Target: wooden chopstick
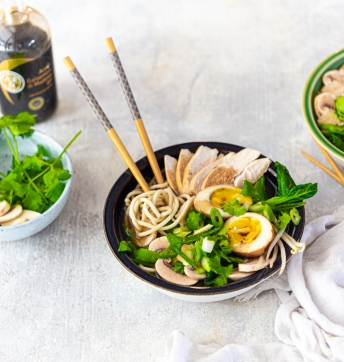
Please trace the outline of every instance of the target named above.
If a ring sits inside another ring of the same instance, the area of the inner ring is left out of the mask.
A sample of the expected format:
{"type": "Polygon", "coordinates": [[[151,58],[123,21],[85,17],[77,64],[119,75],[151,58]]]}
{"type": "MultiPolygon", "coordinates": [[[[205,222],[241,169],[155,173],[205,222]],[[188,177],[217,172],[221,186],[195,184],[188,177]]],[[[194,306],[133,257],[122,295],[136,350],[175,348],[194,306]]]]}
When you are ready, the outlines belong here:
{"type": "Polygon", "coordinates": [[[337,175],[340,179],[342,184],[344,184],[344,175],[342,171],[340,170],[338,166],[325,149],[317,142],[315,142],[318,146],[325,157],[332,167],[334,171],[335,171],[337,175]]]}
{"type": "Polygon", "coordinates": [[[68,56],[63,59],[66,66],[70,72],[76,83],[79,87],[91,107],[96,115],[103,126],[108,135],[119,152],[144,192],[151,191],[148,185],[135,163],[132,159],[124,145],[119,137],[108,119],[89,88],[75,66],[72,61],[68,56]]]}
{"type": "Polygon", "coordinates": [[[147,133],[140,114],[128,81],[124,70],[117,51],[113,41],[111,37],[105,40],[107,48],[116,71],[123,91],[132,115],[135,124],[139,134],[142,143],[146,153],[147,157],[152,169],[154,175],[158,184],[165,182],[163,178],[154,153],[147,133]]]}
{"type": "Polygon", "coordinates": [[[344,182],[342,182],[338,175],[333,172],[326,167],[307,153],[303,151],[301,151],[301,154],[316,165],[317,166],[324,171],[338,182],[342,185],[344,186],[344,182]]]}

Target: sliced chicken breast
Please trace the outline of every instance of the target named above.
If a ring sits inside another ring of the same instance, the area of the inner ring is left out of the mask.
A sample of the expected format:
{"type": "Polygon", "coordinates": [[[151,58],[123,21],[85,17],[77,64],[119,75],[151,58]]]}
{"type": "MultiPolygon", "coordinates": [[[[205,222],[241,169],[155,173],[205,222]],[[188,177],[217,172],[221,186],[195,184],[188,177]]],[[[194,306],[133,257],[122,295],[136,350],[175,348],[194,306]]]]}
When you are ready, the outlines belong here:
{"type": "Polygon", "coordinates": [[[208,147],[204,146],[200,146],[189,162],[185,168],[183,179],[183,186],[182,184],[183,193],[188,193],[190,183],[193,177],[202,169],[216,160],[218,153],[218,149],[212,149],[208,147]]]}
{"type": "Polygon", "coordinates": [[[176,195],[179,195],[179,192],[177,184],[176,177],[177,160],[169,155],[165,155],[164,158],[165,170],[165,174],[169,185],[176,195]]]}
{"type": "Polygon", "coordinates": [[[183,178],[185,170],[186,167],[189,162],[193,156],[194,154],[187,149],[181,149],[178,159],[176,171],[176,179],[178,190],[180,194],[183,193],[183,178]]]}
{"type": "Polygon", "coordinates": [[[196,195],[200,190],[201,192],[201,187],[203,182],[213,169],[217,167],[222,165],[226,165],[227,161],[232,158],[235,154],[235,152],[231,152],[226,155],[221,157],[220,159],[218,156],[217,160],[208,165],[200,170],[192,179],[189,185],[188,192],[188,193],[196,195]]]}
{"type": "Polygon", "coordinates": [[[206,177],[202,184],[201,189],[203,190],[204,188],[216,185],[233,185],[235,177],[239,175],[244,169],[247,165],[259,157],[260,152],[252,149],[247,148],[242,150],[228,160],[225,165],[218,166],[206,177]]]}
{"type": "Polygon", "coordinates": [[[256,183],[259,179],[267,170],[271,162],[271,160],[267,158],[261,158],[263,159],[258,159],[248,164],[244,169],[241,174],[234,178],[234,186],[236,186],[240,188],[243,188],[244,184],[244,180],[251,181],[249,182],[256,183]]]}

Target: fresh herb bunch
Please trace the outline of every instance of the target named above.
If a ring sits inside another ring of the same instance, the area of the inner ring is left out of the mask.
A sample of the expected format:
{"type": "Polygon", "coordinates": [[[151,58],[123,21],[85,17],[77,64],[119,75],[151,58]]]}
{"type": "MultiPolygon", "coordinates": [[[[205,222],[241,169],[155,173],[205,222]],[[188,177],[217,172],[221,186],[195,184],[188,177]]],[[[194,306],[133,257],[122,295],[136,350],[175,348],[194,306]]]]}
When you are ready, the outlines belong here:
{"type": "Polygon", "coordinates": [[[344,100],[344,96],[339,96],[335,101],[335,113],[338,118],[338,124],[334,125],[322,123],[319,124],[321,132],[325,135],[325,137],[339,149],[344,152],[344,100]]]}
{"type": "Polygon", "coordinates": [[[65,181],[71,177],[69,171],[64,169],[60,159],[70,146],[81,133],[81,131],[77,133],[56,159],[52,157],[47,149],[39,145],[36,153],[32,156],[26,155],[20,161],[18,145],[16,137],[29,137],[34,131],[33,127],[36,123],[36,116],[27,112],[22,112],[15,116],[6,115],[0,118],[0,134],[3,133],[12,154],[12,168],[5,174],[0,172],[0,201],[5,200],[12,204],[20,204],[26,209],[42,213],[58,200],[65,188],[65,181]]]}

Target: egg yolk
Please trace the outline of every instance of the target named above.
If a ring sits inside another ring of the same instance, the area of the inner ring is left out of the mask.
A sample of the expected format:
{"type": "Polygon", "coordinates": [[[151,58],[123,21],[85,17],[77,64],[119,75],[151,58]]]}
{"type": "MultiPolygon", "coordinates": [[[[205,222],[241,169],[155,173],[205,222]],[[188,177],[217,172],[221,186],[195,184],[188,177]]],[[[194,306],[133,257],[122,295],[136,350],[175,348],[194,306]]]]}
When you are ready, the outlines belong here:
{"type": "Polygon", "coordinates": [[[253,242],[257,236],[261,233],[262,229],[261,223],[258,219],[250,217],[243,217],[235,220],[228,225],[227,229],[227,233],[230,237],[230,241],[229,245],[232,246],[237,244],[253,242]]]}
{"type": "Polygon", "coordinates": [[[242,204],[247,203],[249,206],[252,205],[252,198],[248,196],[244,196],[239,192],[243,191],[239,188],[235,187],[231,188],[221,188],[217,189],[211,194],[210,199],[212,204],[216,207],[221,208],[221,206],[228,202],[235,200],[233,199],[238,199],[239,203],[242,204]]]}

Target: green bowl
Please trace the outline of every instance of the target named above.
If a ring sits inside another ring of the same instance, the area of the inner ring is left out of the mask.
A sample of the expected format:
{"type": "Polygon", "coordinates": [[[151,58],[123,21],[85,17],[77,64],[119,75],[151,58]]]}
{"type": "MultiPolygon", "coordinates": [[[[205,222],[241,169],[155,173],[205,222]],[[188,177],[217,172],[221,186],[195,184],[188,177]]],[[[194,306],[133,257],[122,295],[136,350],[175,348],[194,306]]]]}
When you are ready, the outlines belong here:
{"type": "Polygon", "coordinates": [[[338,69],[344,64],[344,49],[341,49],[328,57],[319,64],[313,71],[306,82],[303,93],[302,100],[302,108],[304,117],[307,125],[314,139],[340,164],[344,167],[344,152],[335,147],[321,132],[317,124],[317,118],[314,107],[314,100],[316,96],[320,91],[323,86],[322,77],[328,71],[338,69]]]}

